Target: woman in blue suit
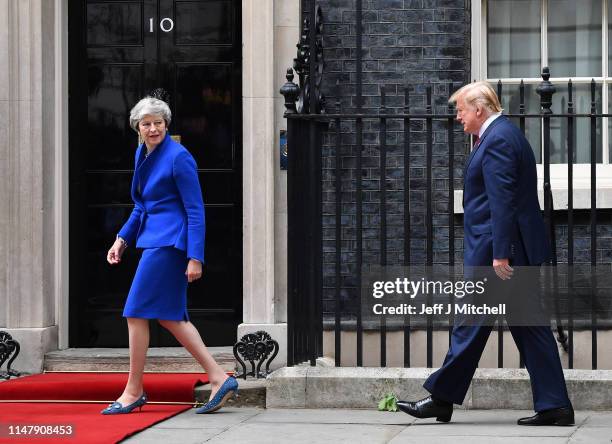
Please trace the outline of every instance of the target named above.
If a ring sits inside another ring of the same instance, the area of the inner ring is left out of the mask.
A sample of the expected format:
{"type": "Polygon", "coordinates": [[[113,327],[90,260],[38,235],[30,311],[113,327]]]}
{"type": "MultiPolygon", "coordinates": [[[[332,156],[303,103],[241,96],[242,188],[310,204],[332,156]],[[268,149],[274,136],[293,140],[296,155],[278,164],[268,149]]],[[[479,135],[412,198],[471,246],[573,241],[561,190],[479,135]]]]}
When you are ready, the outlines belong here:
{"type": "Polygon", "coordinates": [[[187,284],[201,278],[204,255],[205,223],[203,202],[194,159],[184,147],[171,139],[167,132],[171,119],[170,109],[164,101],[147,96],[136,104],[130,114],[130,124],[144,142],[136,149],[135,164],[131,193],[135,206],[128,220],[119,232],[114,243],[108,252],[107,261],[112,265],[119,264],[126,248],[131,245],[144,249],[128,295],[123,314],[128,323],[130,354],[130,369],[128,381],[123,393],[116,401],[103,410],[103,414],[129,413],[136,408],[140,408],[148,401],[143,389],[143,373],[149,341],[149,319],[157,319],[194,357],[207,373],[211,384],[211,399],[196,413],[208,413],[218,410],[229,396],[237,391],[238,385],[235,378],[227,376],[208,351],[195,327],[189,320],[186,305],[187,284]]]}

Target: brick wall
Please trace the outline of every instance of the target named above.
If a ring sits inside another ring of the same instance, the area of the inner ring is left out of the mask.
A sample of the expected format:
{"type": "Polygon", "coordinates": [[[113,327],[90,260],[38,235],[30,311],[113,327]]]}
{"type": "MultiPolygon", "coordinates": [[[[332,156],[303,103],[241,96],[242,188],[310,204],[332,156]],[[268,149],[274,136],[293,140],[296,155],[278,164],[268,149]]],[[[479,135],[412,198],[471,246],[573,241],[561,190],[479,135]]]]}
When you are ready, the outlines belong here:
{"type": "MultiPolygon", "coordinates": [[[[363,0],[363,103],[363,112],[374,115],[378,114],[381,106],[381,88],[385,88],[387,110],[392,113],[404,111],[404,88],[410,88],[410,107],[413,112],[424,112],[427,85],[431,85],[436,112],[446,113],[450,82],[454,90],[470,79],[469,16],[469,1],[461,0],[363,0]]],[[[342,112],[354,113],[356,109],[356,47],[355,0],[318,0],[324,15],[324,37],[325,65],[324,88],[329,112],[337,111],[338,101],[342,112]]],[[[356,300],[355,231],[355,171],[356,154],[354,121],[342,123],[342,227],[342,290],[343,312],[351,311],[356,300]]],[[[364,120],[362,160],[363,200],[363,264],[380,264],[380,141],[378,120],[364,120]]],[[[405,235],[403,231],[404,167],[404,126],[402,120],[388,120],[387,125],[387,264],[402,264],[405,235]]],[[[426,129],[424,121],[413,120],[411,124],[410,179],[411,263],[425,263],[426,129]]],[[[433,150],[434,262],[448,262],[448,145],[446,123],[435,121],[433,150]]],[[[323,165],[324,263],[325,311],[333,311],[335,242],[335,157],[335,136],[333,131],[324,137],[323,165]]],[[[455,126],[455,187],[460,189],[466,140],[460,128],[455,126]]],[[[461,259],[462,236],[461,219],[456,218],[456,258],[461,259]]]]}

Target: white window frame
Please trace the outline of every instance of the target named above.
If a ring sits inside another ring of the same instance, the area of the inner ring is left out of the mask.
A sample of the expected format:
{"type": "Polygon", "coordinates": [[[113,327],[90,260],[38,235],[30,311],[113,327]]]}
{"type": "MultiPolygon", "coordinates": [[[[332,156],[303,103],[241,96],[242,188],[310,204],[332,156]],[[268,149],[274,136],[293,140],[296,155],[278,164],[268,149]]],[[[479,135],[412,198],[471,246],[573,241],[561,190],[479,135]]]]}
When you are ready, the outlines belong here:
{"type": "MultiPolygon", "coordinates": [[[[486,8],[487,0],[472,0],[471,5],[471,46],[472,50],[471,66],[472,80],[486,80],[496,84],[498,79],[487,78],[487,37],[486,8]]],[[[609,141],[611,136],[608,129],[607,118],[602,123],[602,156],[603,164],[596,164],[597,200],[597,208],[612,208],[612,159],[609,159],[609,141]]],[[[608,16],[607,0],[602,0],[603,7],[602,34],[602,77],[571,77],[572,84],[588,84],[594,78],[596,82],[602,86],[602,113],[608,113],[608,86],[612,84],[612,78],[608,70],[608,16]]],[[[590,164],[574,164],[573,171],[574,209],[590,209],[590,164]]],[[[567,164],[551,164],[550,168],[554,205],[556,209],[567,208],[567,164]]],[[[547,30],[548,0],[542,0],[541,18],[542,22],[541,55],[543,66],[548,66],[547,30]]],[[[537,164],[540,200],[542,204],[543,170],[543,164],[537,164]]],[[[561,77],[551,77],[552,84],[566,84],[571,78],[561,77]]],[[[522,80],[505,78],[501,80],[505,84],[518,84],[522,80]]],[[[522,79],[527,83],[539,83],[542,79],[539,77],[522,79]]],[[[459,204],[455,209],[458,213],[463,212],[459,200],[459,204]]],[[[612,21],[612,10],[609,19],[612,21]]],[[[456,197],[460,197],[460,191],[456,197]]]]}

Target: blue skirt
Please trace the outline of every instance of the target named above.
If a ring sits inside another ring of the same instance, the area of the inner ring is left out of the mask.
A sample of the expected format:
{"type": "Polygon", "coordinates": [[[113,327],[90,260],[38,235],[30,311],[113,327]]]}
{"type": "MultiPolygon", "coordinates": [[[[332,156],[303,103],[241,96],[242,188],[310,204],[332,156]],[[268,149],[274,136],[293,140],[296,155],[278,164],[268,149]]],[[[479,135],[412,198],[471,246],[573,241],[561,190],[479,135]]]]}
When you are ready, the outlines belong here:
{"type": "Polygon", "coordinates": [[[187,268],[188,260],[184,251],[171,247],[145,248],[144,249],[127,298],[123,313],[124,317],[181,321],[189,320],[186,305],[186,297],[188,281],[185,273],[187,268]]]}

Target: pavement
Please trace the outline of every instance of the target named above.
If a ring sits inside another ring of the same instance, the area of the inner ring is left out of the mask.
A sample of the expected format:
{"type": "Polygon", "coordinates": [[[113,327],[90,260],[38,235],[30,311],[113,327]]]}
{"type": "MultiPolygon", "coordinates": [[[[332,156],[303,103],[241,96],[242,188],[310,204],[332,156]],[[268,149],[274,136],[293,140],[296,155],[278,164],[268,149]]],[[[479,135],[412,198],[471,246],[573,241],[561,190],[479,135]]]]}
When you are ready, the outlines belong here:
{"type": "Polygon", "coordinates": [[[361,409],[286,409],[226,408],[209,415],[196,415],[192,409],[154,426],[124,441],[126,443],[160,443],[169,444],[222,443],[226,444],[243,443],[260,443],[264,444],[285,443],[323,443],[328,444],[345,443],[356,444],[397,443],[442,444],[446,443],[495,444],[500,443],[541,444],[582,443],[595,444],[612,442],[612,411],[576,411],[576,425],[571,427],[558,427],[550,426],[534,427],[516,426],[518,417],[531,416],[534,412],[521,410],[471,410],[455,409],[451,423],[438,423],[433,419],[415,419],[401,412],[383,412],[361,409]]]}

